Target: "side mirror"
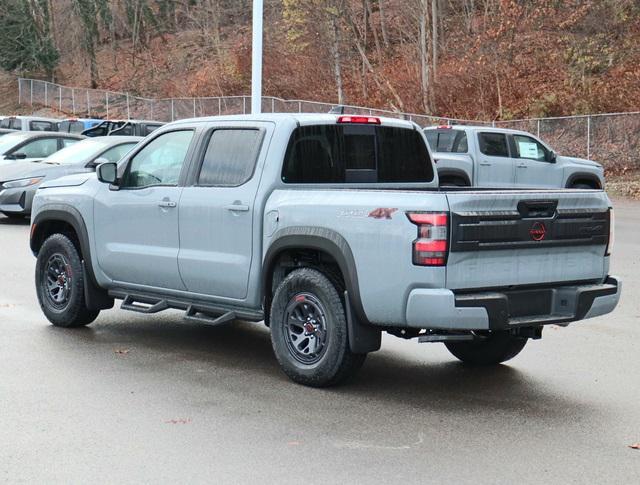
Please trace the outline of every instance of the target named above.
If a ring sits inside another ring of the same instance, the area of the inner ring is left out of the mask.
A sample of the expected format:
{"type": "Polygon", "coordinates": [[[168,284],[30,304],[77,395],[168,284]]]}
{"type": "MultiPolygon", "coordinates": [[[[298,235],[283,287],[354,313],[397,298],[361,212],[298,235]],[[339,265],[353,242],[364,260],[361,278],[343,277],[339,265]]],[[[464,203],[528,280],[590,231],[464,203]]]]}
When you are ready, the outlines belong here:
{"type": "Polygon", "coordinates": [[[552,163],[555,163],[557,160],[557,154],[554,152],[556,151],[551,150],[548,154],[548,161],[552,163]]]}
{"type": "Polygon", "coordinates": [[[116,184],[117,180],[117,164],[114,162],[107,162],[101,164],[97,166],[97,177],[100,182],[110,184],[116,184]]]}
{"type": "Polygon", "coordinates": [[[108,159],[101,157],[89,162],[86,166],[86,168],[93,169],[95,170],[97,166],[107,163],[111,163],[108,159]]]}
{"type": "Polygon", "coordinates": [[[21,152],[16,152],[6,157],[7,159],[16,160],[22,160],[27,158],[27,156],[25,153],[21,152]]]}

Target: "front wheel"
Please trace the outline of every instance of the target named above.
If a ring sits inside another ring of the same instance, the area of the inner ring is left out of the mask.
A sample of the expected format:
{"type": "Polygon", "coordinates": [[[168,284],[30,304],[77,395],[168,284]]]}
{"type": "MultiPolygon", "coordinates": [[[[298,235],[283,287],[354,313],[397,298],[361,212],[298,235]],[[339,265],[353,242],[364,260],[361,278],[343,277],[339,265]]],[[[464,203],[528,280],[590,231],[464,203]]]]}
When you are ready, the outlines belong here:
{"type": "Polygon", "coordinates": [[[520,353],[526,344],[527,338],[518,337],[513,335],[508,331],[493,331],[483,335],[479,335],[477,340],[466,342],[444,342],[447,349],[457,358],[465,363],[473,365],[494,365],[511,359],[520,353]]]}
{"type": "Polygon", "coordinates": [[[344,305],[335,286],[328,277],[318,270],[309,268],[302,268],[293,271],[281,282],[274,294],[270,315],[271,340],[275,355],[284,372],[295,382],[314,387],[324,387],[337,384],[345,380],[358,370],[366,359],[366,354],[355,354],[350,351],[344,305]]]}
{"type": "Polygon", "coordinates": [[[89,324],[97,318],[99,311],[88,309],[85,304],[84,285],[84,275],[80,255],[73,243],[68,237],[62,234],[54,234],[44,242],[38,254],[36,265],[35,280],[37,295],[41,309],[47,318],[54,326],[63,327],[77,327],[89,324]]]}

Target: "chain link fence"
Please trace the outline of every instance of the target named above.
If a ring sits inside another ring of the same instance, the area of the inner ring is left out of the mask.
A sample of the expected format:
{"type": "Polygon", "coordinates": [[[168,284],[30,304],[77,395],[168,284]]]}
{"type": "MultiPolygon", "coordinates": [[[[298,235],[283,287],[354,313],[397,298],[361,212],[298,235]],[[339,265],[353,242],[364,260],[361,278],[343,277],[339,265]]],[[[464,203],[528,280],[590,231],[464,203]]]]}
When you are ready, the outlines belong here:
{"type": "MultiPolygon", "coordinates": [[[[536,134],[550,145],[560,154],[596,160],[604,164],[609,173],[623,173],[640,170],[640,112],[591,115],[489,122],[430,116],[355,106],[344,105],[345,114],[395,117],[413,121],[422,126],[465,124],[492,126],[521,130],[536,134]]],[[[150,99],[124,93],[84,88],[72,88],[40,80],[19,78],[19,103],[37,107],[47,107],[72,116],[118,119],[143,119],[167,122],[186,118],[250,113],[251,96],[238,96],[150,99]]],[[[262,111],[266,113],[327,113],[337,104],[298,100],[288,100],[268,96],[262,98],[262,111]]]]}

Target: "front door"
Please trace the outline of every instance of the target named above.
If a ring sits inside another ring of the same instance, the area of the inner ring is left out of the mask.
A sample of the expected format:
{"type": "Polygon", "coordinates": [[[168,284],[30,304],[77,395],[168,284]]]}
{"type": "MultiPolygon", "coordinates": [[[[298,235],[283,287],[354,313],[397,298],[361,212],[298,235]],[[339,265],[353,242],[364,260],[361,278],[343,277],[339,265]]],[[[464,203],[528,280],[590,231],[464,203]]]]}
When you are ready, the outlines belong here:
{"type": "Polygon", "coordinates": [[[181,172],[188,157],[194,134],[193,130],[187,129],[166,132],[154,138],[131,157],[121,178],[118,190],[114,190],[106,184],[102,184],[95,198],[94,213],[94,225],[98,264],[104,273],[115,282],[167,289],[184,290],[184,285],[180,277],[177,260],[179,245],[178,222],[178,205],[183,188],[180,183],[181,172]]]}
{"type": "Polygon", "coordinates": [[[477,163],[477,180],[476,185],[483,187],[509,187],[513,185],[514,181],[514,167],[513,162],[509,157],[509,151],[506,134],[495,132],[478,132],[479,153],[477,163]]]}
{"type": "Polygon", "coordinates": [[[259,215],[253,211],[259,182],[261,149],[272,130],[269,123],[235,123],[213,127],[205,136],[207,147],[202,159],[196,163],[191,182],[183,191],[179,206],[180,234],[179,268],[187,289],[191,292],[206,295],[237,300],[246,300],[250,270],[253,260],[254,237],[261,235],[259,215]]]}

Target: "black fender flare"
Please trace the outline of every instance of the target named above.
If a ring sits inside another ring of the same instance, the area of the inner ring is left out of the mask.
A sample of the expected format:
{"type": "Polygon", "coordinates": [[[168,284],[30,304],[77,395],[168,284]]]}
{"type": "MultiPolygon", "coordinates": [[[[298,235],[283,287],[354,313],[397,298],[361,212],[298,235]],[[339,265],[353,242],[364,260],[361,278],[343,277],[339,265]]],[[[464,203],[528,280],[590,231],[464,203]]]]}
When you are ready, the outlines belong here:
{"type": "Polygon", "coordinates": [[[279,256],[283,251],[293,249],[309,249],[321,251],[330,255],[337,263],[343,275],[345,284],[345,300],[350,346],[353,353],[364,353],[379,350],[381,342],[381,331],[369,323],[362,304],[359,289],[356,266],[351,249],[347,241],[339,234],[331,229],[302,226],[294,226],[278,230],[273,237],[273,241],[266,252],[262,268],[262,295],[264,300],[272,291],[272,280],[271,276],[279,256]]]}
{"type": "Polygon", "coordinates": [[[443,168],[438,170],[438,175],[439,179],[447,177],[457,177],[462,179],[468,186],[472,186],[469,176],[465,171],[461,169],[451,168],[443,168]]]}
{"type": "Polygon", "coordinates": [[[47,222],[63,222],[69,224],[76,233],[82,254],[82,263],[84,275],[85,297],[86,306],[90,309],[99,310],[113,307],[114,300],[108,296],[107,292],[98,285],[92,264],[90,246],[86,225],[80,212],[72,206],[64,204],[52,204],[47,206],[36,215],[32,222],[32,227],[30,237],[30,247],[34,255],[37,255],[44,240],[44,233],[47,222]]]}
{"type": "Polygon", "coordinates": [[[565,188],[569,188],[578,180],[585,180],[591,182],[595,184],[596,189],[602,189],[602,185],[600,180],[595,174],[587,172],[578,172],[570,175],[565,185],[565,188]]]}

